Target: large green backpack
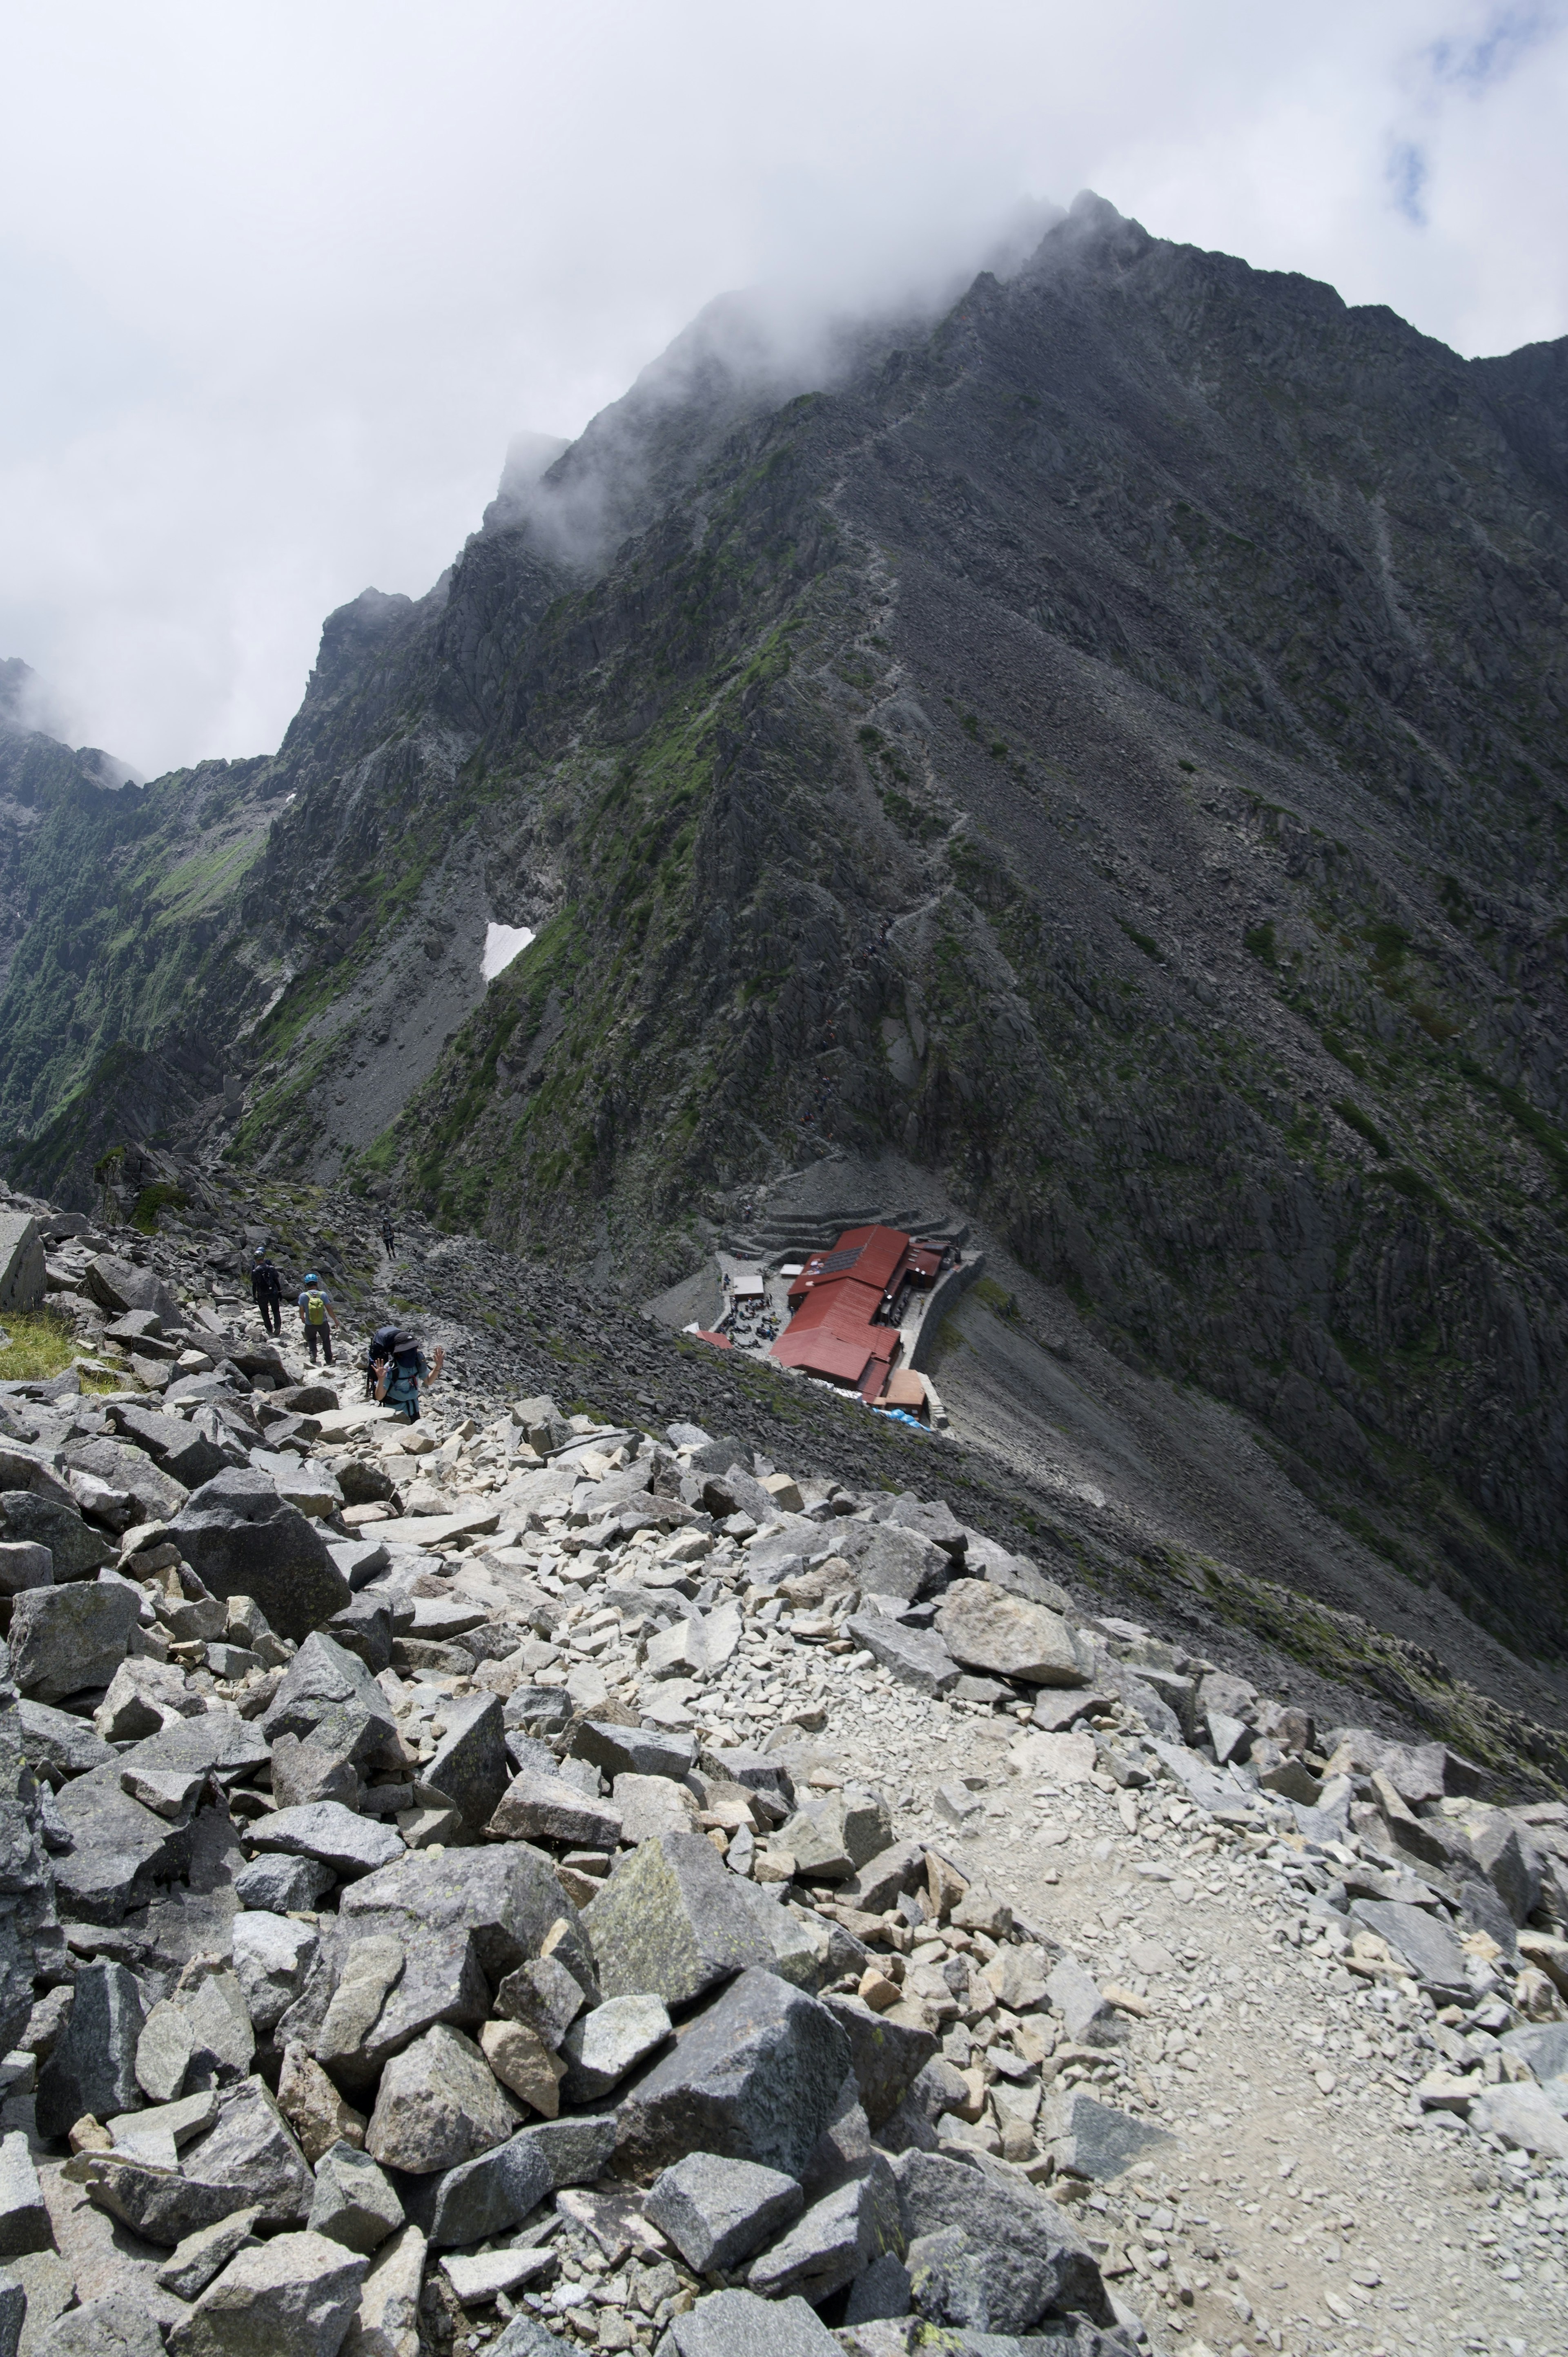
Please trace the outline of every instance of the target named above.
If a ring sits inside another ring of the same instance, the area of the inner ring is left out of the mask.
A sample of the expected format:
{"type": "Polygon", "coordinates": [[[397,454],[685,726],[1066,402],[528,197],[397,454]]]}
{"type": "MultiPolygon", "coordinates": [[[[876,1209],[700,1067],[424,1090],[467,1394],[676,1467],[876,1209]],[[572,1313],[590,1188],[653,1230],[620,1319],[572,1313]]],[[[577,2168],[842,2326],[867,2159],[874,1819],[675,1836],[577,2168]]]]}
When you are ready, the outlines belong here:
{"type": "Polygon", "coordinates": [[[327,1323],[327,1306],[325,1297],[319,1292],[312,1290],[306,1294],[305,1299],[306,1319],[308,1325],[320,1326],[327,1323]]]}

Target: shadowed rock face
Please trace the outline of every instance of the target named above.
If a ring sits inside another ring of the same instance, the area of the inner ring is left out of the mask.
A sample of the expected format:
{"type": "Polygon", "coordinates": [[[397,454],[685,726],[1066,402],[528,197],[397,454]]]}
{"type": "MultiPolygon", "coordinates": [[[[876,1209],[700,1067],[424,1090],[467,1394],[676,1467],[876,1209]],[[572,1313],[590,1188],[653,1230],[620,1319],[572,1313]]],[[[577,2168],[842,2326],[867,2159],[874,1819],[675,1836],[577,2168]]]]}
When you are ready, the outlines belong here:
{"type": "Polygon", "coordinates": [[[219,1135],[214,1058],[244,1086],[240,1152],[324,1178],[365,1150],[446,1222],[588,1258],[611,1223],[624,1273],[650,1290],[688,1268],[693,1211],[718,1221],[822,1142],[921,1164],[1124,1357],[1240,1408],[1294,1484],[1397,1567],[1443,1582],[1516,1643],[1560,1652],[1564,1633],[1564,958],[1558,923],[1567,809],[1563,622],[1568,542],[1560,345],[1474,363],[1326,287],[1163,242],[1086,199],[1006,285],[983,274],[943,321],[842,356],[830,390],[798,395],[703,352],[600,422],[531,490],[499,502],[440,587],[420,603],[369,596],[330,619],[307,698],[275,761],[205,768],[117,795],[46,780],[10,855],[37,909],[0,1003],[0,1118],[31,1136],[36,1185],[83,1165],[95,1089],[164,1071],[189,1136],[219,1135]],[[488,990],[478,960],[489,917],[539,936],[488,990]],[[99,1031],[70,1030],[89,977],[99,1031]]]}

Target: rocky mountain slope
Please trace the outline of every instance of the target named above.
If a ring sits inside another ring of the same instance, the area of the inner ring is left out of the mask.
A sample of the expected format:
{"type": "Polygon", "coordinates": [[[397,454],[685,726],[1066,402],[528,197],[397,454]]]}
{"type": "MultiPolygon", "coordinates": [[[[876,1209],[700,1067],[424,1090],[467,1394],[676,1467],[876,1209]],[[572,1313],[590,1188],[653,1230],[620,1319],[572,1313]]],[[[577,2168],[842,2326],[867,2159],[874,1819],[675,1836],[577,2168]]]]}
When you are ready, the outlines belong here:
{"type": "Polygon", "coordinates": [[[691,2357],[1046,2357],[1465,2346],[1560,2346],[1568,2159],[1568,1807],[1537,1802],[1386,1717],[1336,1723],[1068,1589],[993,1534],[1006,1502],[962,1457],[825,1401],[783,1461],[665,1411],[747,1400],[722,1361],[552,1303],[543,1344],[577,1375],[603,1351],[612,1413],[515,1394],[520,1357],[474,1313],[491,1286],[484,1248],[421,1234],[394,1269],[453,1362],[412,1427],[357,1396],[365,1238],[351,1211],[310,1248],[342,1269],[332,1382],[238,1308],[223,1232],[133,1244],[41,1206],[54,1298],[85,1346],[70,1370],[0,1394],[8,1682],[0,1688],[6,1875],[0,2322],[20,2357],[223,2357],[263,2346],[297,2357],[556,2357],[572,2347],[691,2357]],[[467,1331],[441,1308],[459,1266],[467,1331]]]}
{"type": "MultiPolygon", "coordinates": [[[[821,1154],[908,1157],[1138,1375],[1240,1411],[1283,1479],[1358,1548],[1370,1580],[1436,1587],[1516,1651],[1560,1663],[1563,1639],[1563,980],[1564,350],[1470,362],[1323,287],[1166,243],[1086,199],[1006,283],[983,274],[946,318],[843,341],[804,386],[759,363],[721,308],[532,485],[522,463],[446,578],[418,604],[370,593],[329,620],[306,700],[274,760],[209,766],[140,791],[46,796],[22,860],[28,924],[0,1006],[2,1120],[21,1180],[89,1200],[92,1163],[141,1122],[266,1171],[345,1179],[647,1293],[682,1275],[763,1190],[821,1154]],[[491,920],[538,937],[487,989],[478,953],[491,920]]],[[[1254,1522],[1241,1565],[1266,1573],[1269,1541],[1254,1522]]]]}

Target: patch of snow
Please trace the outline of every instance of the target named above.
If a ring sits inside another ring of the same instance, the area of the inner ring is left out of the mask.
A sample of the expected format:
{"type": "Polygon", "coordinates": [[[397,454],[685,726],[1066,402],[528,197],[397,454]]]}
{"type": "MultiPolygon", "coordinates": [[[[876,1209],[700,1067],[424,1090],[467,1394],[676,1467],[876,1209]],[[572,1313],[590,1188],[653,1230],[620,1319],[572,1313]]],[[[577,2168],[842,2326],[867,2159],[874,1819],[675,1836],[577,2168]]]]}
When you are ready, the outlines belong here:
{"type": "Polygon", "coordinates": [[[482,959],[482,976],[488,982],[497,977],[536,937],[532,930],[526,928],[513,928],[491,922],[488,924],[482,959]]]}

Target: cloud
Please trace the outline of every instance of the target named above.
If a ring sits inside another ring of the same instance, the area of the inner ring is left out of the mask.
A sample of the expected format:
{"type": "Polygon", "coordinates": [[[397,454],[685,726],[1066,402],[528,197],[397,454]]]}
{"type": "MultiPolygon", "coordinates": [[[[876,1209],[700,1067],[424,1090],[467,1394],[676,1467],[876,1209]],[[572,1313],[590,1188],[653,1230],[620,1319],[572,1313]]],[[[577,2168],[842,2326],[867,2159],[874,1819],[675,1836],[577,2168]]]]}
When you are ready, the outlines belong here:
{"type": "Polygon", "coordinates": [[[702,0],[584,0],[569,12],[531,0],[349,0],[240,12],[154,0],[133,11],[82,0],[72,10],[20,12],[7,28],[7,135],[0,155],[0,305],[8,356],[0,416],[0,655],[24,656],[65,704],[74,737],[110,746],[144,770],[275,746],[305,683],[323,614],[366,587],[423,593],[478,522],[519,432],[573,436],[725,290],[764,285],[803,317],[926,301],[991,252],[1019,211],[1093,187],[1156,231],[1329,279],[1351,300],[1386,302],[1463,350],[1500,350],[1568,328],[1568,273],[1558,227],[1568,198],[1568,44],[1560,12],[1455,0],[1323,0],[1311,11],[1261,10],[1245,0],[1110,0],[1091,12],[1054,0],[799,0],[786,16],[702,0]]]}

